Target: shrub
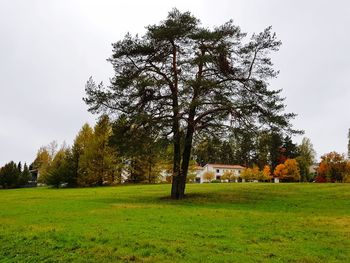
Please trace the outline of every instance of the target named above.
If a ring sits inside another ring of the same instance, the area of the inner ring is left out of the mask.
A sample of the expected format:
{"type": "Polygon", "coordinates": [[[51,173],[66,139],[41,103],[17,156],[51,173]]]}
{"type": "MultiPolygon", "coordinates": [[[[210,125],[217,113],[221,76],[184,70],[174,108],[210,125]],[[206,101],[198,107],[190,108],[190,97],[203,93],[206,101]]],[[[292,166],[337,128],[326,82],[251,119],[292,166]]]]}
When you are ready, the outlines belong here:
{"type": "Polygon", "coordinates": [[[212,180],[211,183],[221,183],[221,181],[219,180],[212,180]]]}

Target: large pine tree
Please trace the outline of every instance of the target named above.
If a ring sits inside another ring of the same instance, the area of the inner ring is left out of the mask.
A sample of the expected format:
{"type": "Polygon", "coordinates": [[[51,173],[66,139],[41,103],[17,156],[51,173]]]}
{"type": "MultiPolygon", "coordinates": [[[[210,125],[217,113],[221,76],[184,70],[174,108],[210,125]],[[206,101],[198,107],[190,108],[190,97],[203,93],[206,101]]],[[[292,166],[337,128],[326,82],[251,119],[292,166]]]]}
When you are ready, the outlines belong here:
{"type": "Polygon", "coordinates": [[[105,112],[124,114],[131,120],[143,125],[151,125],[160,129],[166,134],[171,135],[173,142],[173,175],[171,195],[174,199],[184,198],[186,179],[190,160],[193,138],[200,133],[224,132],[233,127],[257,129],[267,128],[290,129],[288,120],[295,115],[283,113],[284,108],[283,99],[279,96],[280,90],[268,90],[268,80],[277,76],[268,53],[278,50],[281,43],[271,31],[270,27],[248,39],[245,34],[231,21],[213,29],[209,29],[201,26],[199,20],[188,12],[182,13],[175,9],[169,13],[167,18],[159,24],[148,26],[145,35],[141,37],[128,34],[121,40],[113,44],[113,55],[109,60],[113,65],[115,73],[109,86],[98,85],[91,79],[87,82],[85,102],[89,105],[89,110],[95,113],[105,112]]]}

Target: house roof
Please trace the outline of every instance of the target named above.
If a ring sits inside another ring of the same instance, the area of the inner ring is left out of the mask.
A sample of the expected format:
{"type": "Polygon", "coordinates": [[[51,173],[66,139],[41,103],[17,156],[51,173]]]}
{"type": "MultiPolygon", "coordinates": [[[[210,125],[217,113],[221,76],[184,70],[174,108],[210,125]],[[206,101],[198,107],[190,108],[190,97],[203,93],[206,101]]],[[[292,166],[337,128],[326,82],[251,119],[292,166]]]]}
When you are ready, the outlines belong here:
{"type": "Polygon", "coordinates": [[[246,168],[240,165],[235,165],[219,164],[207,164],[204,166],[211,166],[215,168],[224,168],[239,169],[244,169],[246,168]]]}

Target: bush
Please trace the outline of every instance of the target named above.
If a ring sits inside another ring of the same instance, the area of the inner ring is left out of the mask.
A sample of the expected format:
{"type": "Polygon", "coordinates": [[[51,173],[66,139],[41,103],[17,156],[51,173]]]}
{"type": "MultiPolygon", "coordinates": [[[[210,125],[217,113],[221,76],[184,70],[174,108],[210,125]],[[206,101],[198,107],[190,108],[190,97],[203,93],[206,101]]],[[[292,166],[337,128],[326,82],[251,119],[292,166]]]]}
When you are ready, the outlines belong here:
{"type": "Polygon", "coordinates": [[[319,175],[316,176],[314,181],[317,183],[326,183],[327,182],[327,178],[323,176],[319,175]]]}
{"type": "Polygon", "coordinates": [[[345,175],[343,179],[343,182],[346,183],[350,183],[350,175],[345,175]]]}
{"type": "Polygon", "coordinates": [[[219,180],[212,180],[211,183],[221,183],[221,181],[219,180]]]}

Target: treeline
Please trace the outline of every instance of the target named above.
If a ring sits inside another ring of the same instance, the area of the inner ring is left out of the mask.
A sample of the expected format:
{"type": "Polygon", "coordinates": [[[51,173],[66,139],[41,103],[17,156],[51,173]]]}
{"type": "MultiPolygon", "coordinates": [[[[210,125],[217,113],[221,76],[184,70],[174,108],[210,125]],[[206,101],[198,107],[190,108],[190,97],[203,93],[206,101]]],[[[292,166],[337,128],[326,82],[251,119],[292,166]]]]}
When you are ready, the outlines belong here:
{"type": "Polygon", "coordinates": [[[341,182],[350,183],[350,160],[346,158],[344,154],[340,154],[336,152],[331,152],[326,154],[321,157],[321,161],[318,168],[317,175],[315,179],[316,182],[341,182]]]}
{"type": "MultiPolygon", "coordinates": [[[[104,114],[98,120],[94,127],[84,123],[71,146],[64,144],[59,147],[55,141],[40,148],[34,161],[30,166],[31,170],[38,172],[38,183],[54,186],[82,187],[108,185],[124,183],[156,183],[164,180],[164,176],[171,174],[173,160],[171,138],[161,137],[159,132],[150,126],[138,125],[124,116],[120,116],[117,120],[113,122],[104,114]]],[[[310,166],[315,162],[315,152],[309,138],[304,138],[299,146],[293,142],[290,137],[278,132],[267,131],[258,133],[236,130],[227,137],[207,136],[195,139],[188,180],[195,181],[195,168],[197,164],[203,166],[208,163],[237,164],[248,167],[240,177],[247,180],[269,181],[273,177],[277,177],[284,181],[295,181],[342,182],[347,180],[350,169],[350,165],[344,155],[333,153],[323,156],[317,176],[310,170],[310,166]]],[[[27,165],[22,169],[20,164],[10,162],[0,169],[0,187],[5,188],[24,187],[32,179],[27,165]]],[[[172,180],[167,176],[168,181],[172,180]]]]}
{"type": "Polygon", "coordinates": [[[26,163],[24,164],[23,169],[20,161],[17,165],[15,162],[11,161],[0,168],[0,188],[6,189],[24,187],[30,186],[31,181],[32,177],[28,167],[26,163]]]}
{"type": "Polygon", "coordinates": [[[38,182],[57,187],[64,185],[71,187],[81,186],[79,187],[110,185],[118,184],[122,182],[141,183],[157,183],[161,174],[164,169],[169,168],[171,161],[167,158],[169,150],[167,141],[158,138],[152,134],[152,131],[132,125],[126,118],[121,117],[116,121],[112,123],[107,115],[102,115],[93,128],[85,123],[77,135],[72,146],[68,146],[64,144],[57,150],[57,143],[54,142],[46,146],[40,148],[32,165],[34,169],[38,170],[39,177],[38,182]]]}
{"type": "MultiPolygon", "coordinates": [[[[152,126],[137,125],[137,122],[129,120],[124,116],[120,116],[116,121],[111,122],[107,115],[102,115],[93,128],[86,123],[81,129],[76,137],[72,146],[63,145],[57,151],[57,144],[53,143],[40,149],[32,166],[39,171],[39,182],[57,187],[64,185],[71,187],[78,186],[82,187],[119,184],[123,182],[132,183],[157,183],[164,179],[164,175],[171,174],[173,157],[171,139],[160,136],[158,131],[152,126]]],[[[207,136],[197,140],[194,146],[188,179],[193,182],[195,177],[194,169],[197,164],[202,166],[208,163],[237,164],[252,168],[247,170],[244,174],[247,179],[262,178],[261,176],[268,167],[270,174],[265,177],[274,175],[275,168],[279,165],[283,165],[287,159],[297,162],[299,175],[292,177],[297,181],[310,181],[312,177],[309,168],[314,161],[315,155],[310,139],[305,138],[300,145],[294,144],[290,137],[277,132],[257,132],[236,131],[228,137],[220,138],[213,136],[207,136]]],[[[283,179],[291,177],[280,172],[279,178],[283,179]]],[[[168,181],[172,180],[167,176],[168,181]]]]}
{"type": "MultiPolygon", "coordinates": [[[[275,170],[278,165],[280,170],[288,159],[293,163],[295,162],[299,172],[297,176],[292,176],[297,181],[312,181],[314,175],[309,168],[315,161],[315,152],[310,139],[304,138],[300,145],[295,144],[290,137],[281,133],[268,131],[260,132],[250,132],[239,130],[231,134],[229,138],[221,139],[217,137],[207,137],[196,142],[193,153],[195,160],[201,165],[208,163],[235,164],[239,164],[252,169],[246,172],[249,178],[261,178],[264,168],[266,173],[266,165],[270,172],[270,176],[274,175],[275,170]]],[[[285,173],[278,173],[282,178],[286,177],[285,173]]]]}
{"type": "MultiPolygon", "coordinates": [[[[40,148],[30,168],[38,173],[38,182],[56,187],[64,186],[73,187],[82,187],[108,185],[123,183],[156,183],[164,180],[164,176],[171,174],[173,160],[171,138],[164,137],[152,126],[139,125],[123,116],[112,122],[107,115],[103,115],[98,120],[94,127],[84,123],[71,146],[64,144],[58,147],[56,141],[40,148]]],[[[188,181],[195,181],[195,168],[197,164],[203,166],[208,163],[239,164],[249,168],[243,175],[248,179],[262,178],[266,180],[273,175],[276,167],[284,164],[286,160],[296,160],[300,174],[295,180],[300,181],[312,181],[312,176],[308,169],[314,161],[315,155],[310,139],[305,138],[300,145],[294,144],[290,137],[277,132],[251,132],[236,130],[227,137],[207,136],[197,139],[194,145],[188,177],[188,181]],[[269,174],[266,173],[268,167],[269,174]]],[[[6,176],[16,181],[17,175],[6,168],[6,176]]],[[[4,187],[17,187],[24,184],[7,183],[4,187]]],[[[282,173],[280,178],[287,177],[282,173]]],[[[172,179],[168,175],[167,182],[172,179]]]]}
{"type": "Polygon", "coordinates": [[[54,142],[46,146],[40,148],[33,163],[33,168],[38,170],[38,182],[58,187],[61,185],[66,185],[70,187],[81,186],[91,186],[107,184],[111,184],[119,179],[120,175],[118,172],[118,157],[116,151],[108,145],[111,132],[111,126],[108,118],[104,116],[96,124],[92,129],[87,123],[82,127],[75,139],[71,147],[64,144],[57,150],[57,143],[54,142]]]}

